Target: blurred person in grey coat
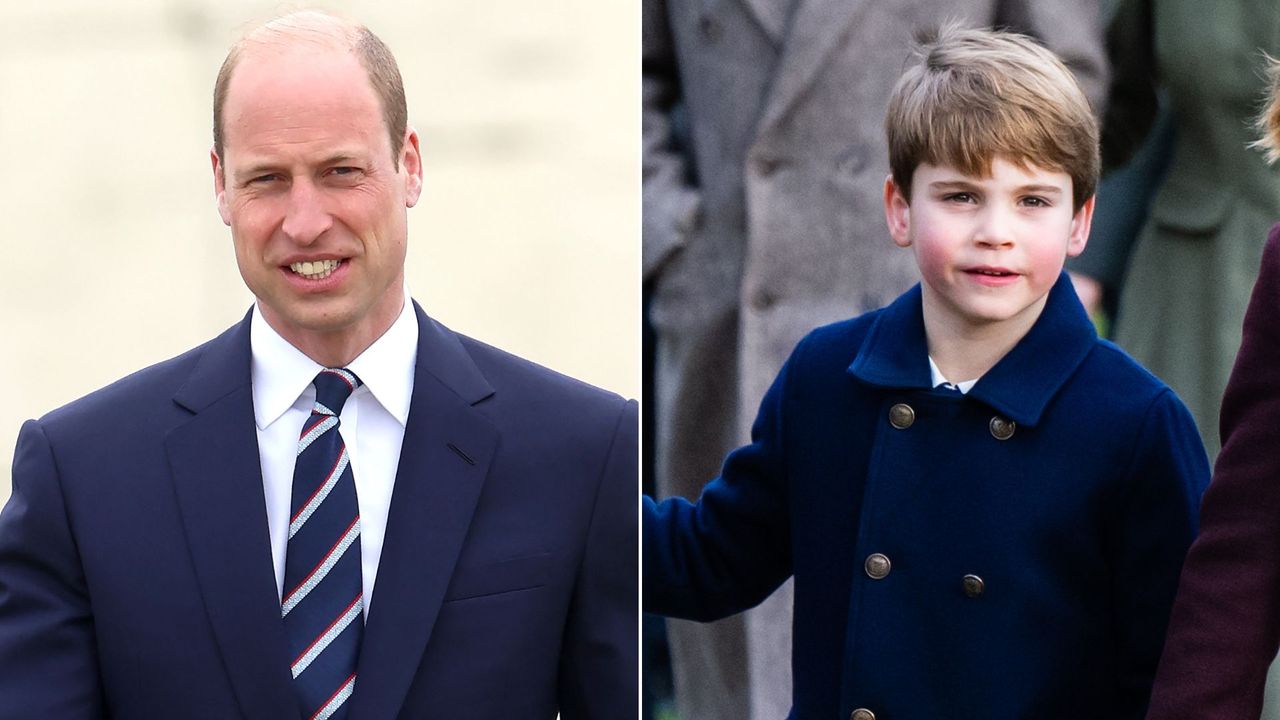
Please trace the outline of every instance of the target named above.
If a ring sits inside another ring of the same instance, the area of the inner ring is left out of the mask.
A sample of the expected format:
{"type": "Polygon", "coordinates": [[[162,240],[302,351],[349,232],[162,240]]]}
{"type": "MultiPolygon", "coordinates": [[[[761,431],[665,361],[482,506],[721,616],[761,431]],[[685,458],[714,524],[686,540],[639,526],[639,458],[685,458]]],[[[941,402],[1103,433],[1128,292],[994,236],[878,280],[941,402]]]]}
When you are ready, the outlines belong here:
{"type": "MultiPolygon", "coordinates": [[[[896,0],[643,0],[643,262],[656,341],[656,476],[660,494],[696,498],[728,451],[744,442],[757,404],[794,345],[809,328],[883,306],[919,279],[910,253],[895,248],[884,225],[880,190],[889,171],[882,123],[889,94],[900,73],[913,33],[951,19],[971,26],[1002,26],[1039,38],[1075,70],[1096,108],[1104,94],[1106,72],[1098,0],[896,0]]],[[[790,711],[791,584],[751,612],[706,626],[671,621],[670,634],[678,709],[682,720],[779,720],[790,711]]]]}

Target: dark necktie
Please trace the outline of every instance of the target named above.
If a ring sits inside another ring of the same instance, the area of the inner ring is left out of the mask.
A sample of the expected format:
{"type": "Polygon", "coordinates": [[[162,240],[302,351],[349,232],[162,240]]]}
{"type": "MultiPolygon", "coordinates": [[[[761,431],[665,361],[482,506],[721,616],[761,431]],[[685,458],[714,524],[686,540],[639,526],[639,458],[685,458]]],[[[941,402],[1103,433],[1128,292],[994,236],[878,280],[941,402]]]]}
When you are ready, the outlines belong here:
{"type": "Polygon", "coordinates": [[[363,622],[359,508],[348,452],[339,430],[339,415],[348,397],[361,381],[346,369],[325,369],[315,377],[316,400],[300,438],[292,488],[291,511],[283,588],[282,615],[291,650],[291,670],[305,720],[341,719],[347,717],[347,701],[354,689],[363,622]]]}

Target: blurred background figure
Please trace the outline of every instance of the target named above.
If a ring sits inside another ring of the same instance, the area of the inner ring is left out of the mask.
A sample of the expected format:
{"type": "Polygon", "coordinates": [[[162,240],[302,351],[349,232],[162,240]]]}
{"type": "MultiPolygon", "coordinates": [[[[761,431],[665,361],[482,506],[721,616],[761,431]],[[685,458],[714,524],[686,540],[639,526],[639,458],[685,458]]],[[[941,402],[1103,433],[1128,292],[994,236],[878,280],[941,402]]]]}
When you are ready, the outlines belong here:
{"type": "MultiPolygon", "coordinates": [[[[1119,0],[1107,34],[1114,75],[1103,130],[1103,163],[1112,167],[1128,159],[1146,141],[1162,147],[1155,160],[1167,163],[1167,171],[1157,173],[1149,216],[1136,236],[1098,217],[1088,250],[1076,272],[1091,273],[1083,264],[1114,257],[1128,258],[1115,319],[1114,337],[1119,344],[1176,391],[1192,412],[1211,457],[1219,452],[1218,410],[1241,337],[1242,320],[1269,227],[1280,214],[1280,171],[1267,165],[1262,155],[1248,146],[1255,136],[1251,124],[1265,93],[1265,53],[1280,53],[1280,7],[1270,0],[1233,0],[1214,4],[1212,13],[1193,0],[1119,0]],[[1166,119],[1157,123],[1163,106],[1166,119]]],[[[1099,195],[1099,216],[1109,203],[1105,185],[1099,195]]]]}
{"type": "MultiPolygon", "coordinates": [[[[236,269],[231,241],[216,212],[209,163],[213,79],[228,48],[246,27],[277,14],[279,0],[119,0],[114,2],[5,0],[0,9],[6,40],[0,47],[0,151],[15,170],[0,175],[0,194],[6,225],[3,247],[11,270],[0,287],[5,332],[0,375],[15,378],[0,409],[0,505],[9,496],[11,455],[21,423],[156,360],[176,354],[239,320],[252,300],[236,269]]],[[[517,0],[473,4],[370,0],[327,3],[374,26],[398,57],[406,82],[410,122],[420,132],[425,174],[422,198],[409,219],[413,242],[406,264],[407,285],[434,317],[457,330],[628,397],[640,394],[638,252],[638,100],[634,93],[634,61],[639,52],[638,18],[623,4],[565,0],[535,11],[517,0]]]]}
{"type": "MultiPolygon", "coordinates": [[[[659,494],[696,498],[729,450],[745,442],[757,405],[788,353],[808,329],[884,305],[918,280],[911,254],[896,250],[885,227],[880,193],[889,168],[882,124],[888,96],[901,71],[912,34],[951,18],[973,26],[1003,26],[1039,38],[1073,67],[1097,107],[1107,87],[1098,2],[957,0],[941,3],[922,0],[643,0],[643,261],[654,340],[654,478],[659,494]]],[[[684,720],[778,720],[790,708],[790,583],[755,610],[708,626],[672,621],[669,626],[678,716],[684,720]]]]}

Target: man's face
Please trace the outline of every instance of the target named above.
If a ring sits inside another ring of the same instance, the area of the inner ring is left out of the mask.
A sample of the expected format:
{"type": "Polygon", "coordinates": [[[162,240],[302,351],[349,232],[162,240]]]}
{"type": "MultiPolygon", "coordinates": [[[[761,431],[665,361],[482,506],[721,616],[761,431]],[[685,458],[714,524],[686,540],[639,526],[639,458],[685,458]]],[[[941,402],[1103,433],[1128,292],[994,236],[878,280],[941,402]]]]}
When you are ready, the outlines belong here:
{"type": "Polygon", "coordinates": [[[403,303],[403,271],[407,240],[406,209],[416,203],[421,187],[421,161],[416,134],[410,131],[395,163],[379,102],[358,59],[344,51],[303,45],[289,48],[256,48],[242,57],[232,76],[223,112],[224,157],[212,156],[219,213],[231,230],[240,274],[259,302],[264,317],[275,330],[310,356],[329,355],[332,362],[347,362],[375,340],[395,321],[403,303]]]}
{"type": "Polygon", "coordinates": [[[1028,164],[1025,168],[999,157],[993,160],[990,177],[975,177],[948,166],[920,165],[914,173],[910,202],[890,178],[885,188],[885,206],[891,234],[898,245],[913,248],[921,272],[926,311],[956,331],[980,330],[1003,324],[1024,333],[1039,315],[1049,291],[1058,278],[1066,257],[1082,253],[1087,240],[1093,208],[1092,198],[1077,211],[1072,208],[1072,182],[1069,175],[1028,164]]]}

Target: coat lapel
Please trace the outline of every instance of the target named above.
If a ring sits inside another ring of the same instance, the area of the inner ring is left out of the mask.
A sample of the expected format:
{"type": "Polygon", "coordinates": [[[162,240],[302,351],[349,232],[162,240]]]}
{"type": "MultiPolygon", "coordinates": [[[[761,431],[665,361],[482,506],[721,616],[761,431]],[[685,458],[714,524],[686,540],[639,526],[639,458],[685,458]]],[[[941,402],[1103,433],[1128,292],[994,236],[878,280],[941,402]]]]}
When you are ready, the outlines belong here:
{"type": "Polygon", "coordinates": [[[499,440],[497,429],[473,406],[494,392],[454,333],[428,318],[415,303],[419,325],[419,340],[413,394],[360,660],[351,716],[353,720],[392,720],[399,712],[429,640],[499,440]]]}
{"type": "Polygon", "coordinates": [[[189,550],[208,614],[231,683],[245,718],[268,720],[298,717],[299,713],[288,670],[288,654],[274,578],[250,382],[249,322],[248,318],[207,345],[188,381],[175,397],[175,402],[194,413],[193,419],[169,432],[165,444],[189,550]]]}
{"type": "Polygon", "coordinates": [[[769,91],[757,130],[757,136],[762,135],[775,125],[812,82],[828,56],[845,33],[851,22],[866,4],[866,0],[795,0],[798,4],[786,35],[785,44],[776,66],[777,72],[769,91]]]}

